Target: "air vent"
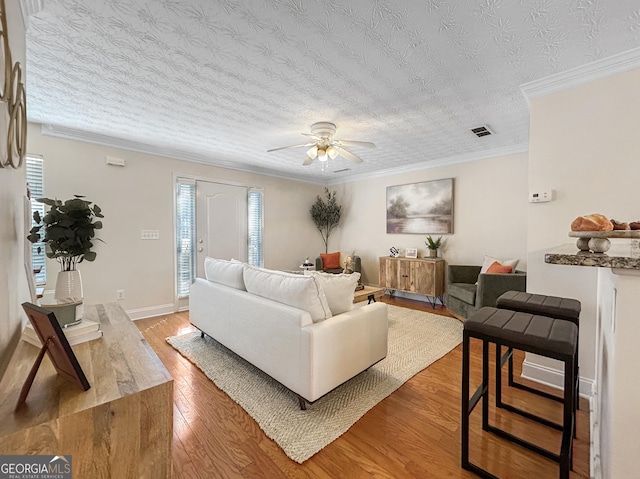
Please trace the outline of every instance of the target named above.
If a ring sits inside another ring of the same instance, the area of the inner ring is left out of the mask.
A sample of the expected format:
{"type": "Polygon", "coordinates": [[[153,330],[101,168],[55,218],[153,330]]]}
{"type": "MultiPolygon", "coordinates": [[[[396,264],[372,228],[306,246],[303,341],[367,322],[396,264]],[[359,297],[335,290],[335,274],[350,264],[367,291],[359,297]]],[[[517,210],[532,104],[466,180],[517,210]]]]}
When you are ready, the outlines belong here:
{"type": "Polygon", "coordinates": [[[342,169],[334,171],[334,173],[340,173],[352,170],[349,168],[345,168],[343,169],[342,169]]]}
{"type": "Polygon", "coordinates": [[[493,132],[488,126],[484,125],[484,126],[477,127],[470,130],[478,137],[482,137],[487,136],[493,134],[493,132]]]}

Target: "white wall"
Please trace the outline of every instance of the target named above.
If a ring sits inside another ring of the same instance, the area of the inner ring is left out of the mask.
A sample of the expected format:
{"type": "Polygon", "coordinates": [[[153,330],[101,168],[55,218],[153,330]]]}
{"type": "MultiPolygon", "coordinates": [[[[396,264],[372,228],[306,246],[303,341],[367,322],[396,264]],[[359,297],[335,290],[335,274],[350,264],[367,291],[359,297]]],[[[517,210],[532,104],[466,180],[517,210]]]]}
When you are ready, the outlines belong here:
{"type": "MultiPolygon", "coordinates": [[[[581,300],[583,309],[580,321],[580,375],[592,380],[594,376],[597,271],[593,268],[550,265],[544,263],[544,253],[561,244],[576,243],[567,236],[571,221],[578,216],[597,212],[620,221],[636,221],[640,219],[640,137],[638,130],[640,122],[640,69],[532,100],[529,160],[529,189],[555,189],[558,198],[550,203],[530,205],[528,225],[528,288],[530,292],[575,298],[581,300]]],[[[533,363],[557,368],[555,363],[536,358],[533,363]]]]}
{"type": "Polygon", "coordinates": [[[425,234],[386,234],[386,187],[391,186],[454,177],[454,233],[443,237],[445,242],[441,254],[449,264],[468,264],[481,265],[485,254],[503,259],[520,258],[518,269],[526,270],[527,210],[527,154],[519,154],[411,172],[387,177],[375,178],[340,185],[335,188],[346,206],[342,227],[338,233],[341,251],[355,250],[362,258],[363,282],[371,284],[379,284],[379,257],[388,255],[391,245],[399,248],[418,247],[420,256],[426,255],[425,234]]]}
{"type": "MultiPolygon", "coordinates": [[[[174,174],[195,176],[263,188],[264,192],[264,258],[266,267],[295,270],[306,256],[315,257],[323,248],[322,240],[310,217],[309,210],[317,194],[323,193],[321,186],[215,167],[42,135],[40,125],[31,124],[29,130],[28,152],[44,156],[45,166],[45,196],[66,200],[75,194],[82,195],[102,207],[104,228],[97,233],[106,244],[96,243],[97,258],[93,263],[83,262],[79,267],[83,280],[85,302],[91,304],[115,301],[117,289],[125,289],[125,297],[121,304],[135,318],[172,308],[174,294],[173,181],[174,174]],[[160,230],[160,240],[140,240],[141,229],[160,230]],[[106,165],[107,155],[126,159],[126,167],[106,165]]],[[[56,262],[48,260],[46,290],[54,289],[59,266],[56,262]]]]}
{"type": "MultiPolygon", "coordinates": [[[[24,198],[26,194],[26,176],[24,167],[17,170],[9,167],[0,169],[0,337],[0,377],[2,376],[20,335],[23,322],[26,318],[20,306],[22,302],[29,300],[24,263],[24,241],[25,235],[24,214],[24,198]]],[[[19,60],[24,70],[25,64],[25,30],[18,0],[5,0],[10,47],[14,63],[19,60]]],[[[4,142],[6,138],[8,109],[6,102],[0,102],[0,141],[4,142]]]]}

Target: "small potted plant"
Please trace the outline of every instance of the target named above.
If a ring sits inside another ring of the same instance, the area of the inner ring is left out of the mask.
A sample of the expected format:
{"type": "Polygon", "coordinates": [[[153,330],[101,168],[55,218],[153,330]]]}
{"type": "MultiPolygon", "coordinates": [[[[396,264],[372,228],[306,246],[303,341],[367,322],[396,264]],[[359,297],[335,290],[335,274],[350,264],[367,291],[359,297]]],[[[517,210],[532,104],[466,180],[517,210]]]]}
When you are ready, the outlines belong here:
{"type": "Polygon", "coordinates": [[[85,200],[83,196],[74,195],[73,199],[63,201],[46,198],[38,198],[37,201],[51,207],[42,218],[37,210],[33,214],[33,218],[36,224],[30,231],[27,239],[34,244],[41,241],[46,244],[46,254],[48,258],[56,259],[61,266],[56,285],[55,298],[60,299],[83,296],[81,278],[75,266],[83,261],[94,261],[97,255],[92,249],[94,240],[101,240],[95,237],[95,230],[103,228],[102,222],[94,219],[103,217],[99,206],[85,200]],[[40,233],[41,229],[45,230],[42,238],[40,233]]]}
{"type": "Polygon", "coordinates": [[[429,257],[434,258],[438,256],[438,250],[442,245],[443,241],[442,240],[442,236],[438,237],[435,241],[430,234],[426,238],[425,244],[429,252],[429,257]]]}

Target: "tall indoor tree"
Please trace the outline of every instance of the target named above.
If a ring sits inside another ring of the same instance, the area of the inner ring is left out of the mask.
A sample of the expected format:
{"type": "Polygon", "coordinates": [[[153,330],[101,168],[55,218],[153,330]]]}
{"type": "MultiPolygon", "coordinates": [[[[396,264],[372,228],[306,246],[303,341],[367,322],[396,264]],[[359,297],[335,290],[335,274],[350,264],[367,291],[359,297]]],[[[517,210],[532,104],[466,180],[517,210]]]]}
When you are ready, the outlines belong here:
{"type": "Polygon", "coordinates": [[[337,203],[336,195],[335,191],[331,192],[325,186],[324,199],[318,194],[315,202],[312,206],[310,212],[313,220],[322,237],[325,247],[325,253],[328,253],[328,241],[330,236],[333,231],[339,224],[342,212],[342,206],[337,203]]]}

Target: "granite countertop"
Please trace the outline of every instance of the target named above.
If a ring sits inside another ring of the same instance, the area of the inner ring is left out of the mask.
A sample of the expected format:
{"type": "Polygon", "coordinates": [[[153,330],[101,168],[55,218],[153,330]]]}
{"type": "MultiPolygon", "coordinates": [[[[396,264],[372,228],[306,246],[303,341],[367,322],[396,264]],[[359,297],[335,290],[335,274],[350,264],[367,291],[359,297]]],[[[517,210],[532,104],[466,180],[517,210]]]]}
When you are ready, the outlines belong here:
{"type": "Polygon", "coordinates": [[[575,245],[567,245],[555,249],[545,254],[545,262],[551,264],[581,266],[601,267],[640,270],[640,254],[632,251],[630,245],[612,245],[611,249],[605,253],[594,253],[579,251],[575,245]]]}

